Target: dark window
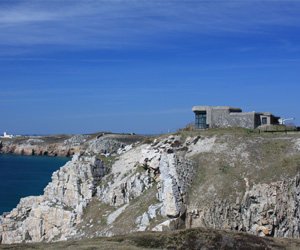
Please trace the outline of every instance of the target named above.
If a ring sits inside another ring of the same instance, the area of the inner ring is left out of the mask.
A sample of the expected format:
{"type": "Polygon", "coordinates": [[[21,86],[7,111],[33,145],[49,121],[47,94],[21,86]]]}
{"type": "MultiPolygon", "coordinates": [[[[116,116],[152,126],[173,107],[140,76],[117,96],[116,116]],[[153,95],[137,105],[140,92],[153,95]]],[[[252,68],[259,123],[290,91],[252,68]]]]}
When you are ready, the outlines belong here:
{"type": "Polygon", "coordinates": [[[195,117],[195,127],[198,129],[206,129],[207,126],[206,121],[206,113],[205,111],[203,112],[196,112],[195,117]]]}
{"type": "Polygon", "coordinates": [[[264,117],[262,119],[262,124],[267,124],[267,119],[268,118],[264,117]]]}

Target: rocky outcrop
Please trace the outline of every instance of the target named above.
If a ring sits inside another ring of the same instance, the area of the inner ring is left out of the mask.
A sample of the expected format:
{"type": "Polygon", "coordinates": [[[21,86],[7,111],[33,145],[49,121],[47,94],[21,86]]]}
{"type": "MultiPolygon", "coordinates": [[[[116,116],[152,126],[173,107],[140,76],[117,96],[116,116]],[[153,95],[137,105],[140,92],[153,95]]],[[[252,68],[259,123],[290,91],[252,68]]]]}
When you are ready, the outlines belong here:
{"type": "Polygon", "coordinates": [[[86,151],[91,153],[112,154],[117,153],[118,149],[123,148],[127,145],[125,143],[109,138],[101,137],[96,140],[92,141],[88,147],[87,147],[86,151]]]}
{"type": "Polygon", "coordinates": [[[85,208],[90,200],[95,194],[97,182],[107,173],[108,169],[104,166],[100,160],[95,157],[86,157],[75,155],[72,160],[62,167],[52,175],[52,182],[45,188],[45,192],[43,196],[23,198],[16,208],[0,217],[0,227],[1,243],[16,243],[24,241],[30,241],[37,242],[42,241],[63,240],[75,234],[74,226],[80,222],[85,208]]]}
{"type": "Polygon", "coordinates": [[[65,140],[64,141],[62,145],[62,146],[66,147],[70,147],[74,146],[72,147],[78,146],[86,142],[91,136],[89,135],[75,135],[70,138],[65,140]]]}
{"type": "Polygon", "coordinates": [[[226,201],[213,200],[209,206],[194,209],[189,208],[188,214],[187,227],[194,227],[205,226],[221,229],[228,229],[249,232],[261,236],[287,237],[292,238],[300,238],[300,184],[300,174],[298,173],[295,178],[284,181],[275,182],[270,184],[260,184],[254,185],[251,189],[246,191],[242,201],[237,200],[235,204],[231,204],[226,201]]]}
{"type": "Polygon", "coordinates": [[[159,165],[160,177],[159,176],[160,181],[158,184],[158,199],[164,203],[162,215],[167,216],[172,218],[181,217],[185,214],[186,210],[186,205],[188,200],[189,190],[196,172],[196,164],[190,161],[172,154],[162,155],[159,165]]]}
{"type": "Polygon", "coordinates": [[[41,155],[65,157],[70,157],[77,153],[82,152],[94,154],[108,154],[117,153],[118,150],[137,142],[138,142],[144,138],[144,136],[134,135],[113,134],[109,133],[103,133],[99,135],[61,135],[45,136],[23,137],[19,137],[5,140],[0,142],[0,153],[6,154],[27,155],[41,155]]]}
{"type": "MultiPolygon", "coordinates": [[[[50,156],[69,157],[82,150],[80,144],[75,143],[55,142],[48,142],[44,140],[40,139],[35,139],[31,138],[29,139],[21,140],[20,142],[16,141],[8,141],[3,142],[2,146],[0,149],[0,153],[6,154],[27,155],[45,155],[50,156]]],[[[66,140],[67,141],[70,139],[66,140]]]]}
{"type": "Polygon", "coordinates": [[[77,154],[63,167],[52,174],[52,182],[44,189],[44,196],[24,198],[12,212],[3,215],[0,220],[0,232],[2,236],[2,243],[12,243],[26,241],[43,241],[63,240],[71,237],[75,237],[77,226],[81,221],[86,207],[93,198],[100,199],[101,203],[120,208],[107,214],[107,226],[98,231],[97,235],[113,235],[114,231],[111,227],[115,221],[126,209],[130,209],[130,203],[151,188],[156,188],[156,203],[151,204],[141,216],[135,220],[135,226],[129,231],[145,230],[150,228],[150,220],[155,219],[158,215],[163,216],[167,220],[181,219],[185,214],[189,188],[195,174],[196,165],[192,162],[169,152],[163,144],[157,145],[155,149],[150,145],[144,144],[138,147],[126,147],[122,144],[115,143],[110,140],[104,139],[105,143],[98,144],[98,140],[103,140],[100,136],[85,153],[92,154],[93,150],[100,150],[103,145],[108,145],[107,151],[100,151],[108,157],[116,151],[123,152],[109,168],[103,165],[102,161],[96,158],[77,154]],[[119,145],[119,150],[114,149],[119,145]],[[93,147],[100,144],[100,147],[93,147]]]}
{"type": "MultiPolygon", "coordinates": [[[[148,168],[156,173],[157,188],[157,192],[156,196],[160,203],[151,205],[149,206],[148,210],[136,219],[136,223],[138,224],[138,230],[141,231],[149,229],[150,221],[154,219],[159,215],[165,217],[166,221],[155,227],[151,230],[157,231],[178,229],[184,227],[184,220],[186,213],[186,206],[189,195],[189,190],[196,172],[196,166],[193,162],[177,156],[172,153],[170,154],[162,154],[158,157],[153,157],[156,161],[159,157],[157,168],[148,168]]],[[[147,163],[149,162],[149,158],[147,158],[147,163]]],[[[150,159],[150,166],[152,165],[150,159]]]]}
{"type": "MultiPolygon", "coordinates": [[[[172,230],[185,227],[191,228],[200,226],[236,230],[264,236],[300,238],[300,186],[300,173],[296,174],[300,156],[299,138],[282,137],[240,136],[233,134],[218,135],[214,134],[204,135],[195,134],[163,136],[145,141],[145,143],[128,145],[125,141],[102,135],[92,139],[84,136],[71,137],[63,143],[61,147],[73,147],[80,146],[84,153],[75,155],[72,160],[59,170],[53,173],[52,181],[45,189],[44,196],[23,198],[15,210],[0,217],[0,231],[2,243],[9,243],[25,241],[50,241],[99,236],[108,236],[136,231],[151,230],[155,231],[172,230]],[[100,154],[103,161],[97,158],[100,154]]],[[[30,143],[43,143],[40,141],[31,141],[30,143]]]]}

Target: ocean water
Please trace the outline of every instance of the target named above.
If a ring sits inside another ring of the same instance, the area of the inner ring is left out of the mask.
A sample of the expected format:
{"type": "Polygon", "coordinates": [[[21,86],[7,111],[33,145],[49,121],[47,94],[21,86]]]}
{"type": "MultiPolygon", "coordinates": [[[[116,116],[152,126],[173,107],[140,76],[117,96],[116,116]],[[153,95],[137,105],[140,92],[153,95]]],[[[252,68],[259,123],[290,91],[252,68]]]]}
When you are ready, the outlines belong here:
{"type": "Polygon", "coordinates": [[[57,170],[71,159],[69,158],[39,156],[29,156],[7,155],[0,155],[0,216],[4,212],[10,212],[19,202],[20,198],[33,195],[39,195],[43,194],[43,190],[51,180],[52,173],[57,170]]]}

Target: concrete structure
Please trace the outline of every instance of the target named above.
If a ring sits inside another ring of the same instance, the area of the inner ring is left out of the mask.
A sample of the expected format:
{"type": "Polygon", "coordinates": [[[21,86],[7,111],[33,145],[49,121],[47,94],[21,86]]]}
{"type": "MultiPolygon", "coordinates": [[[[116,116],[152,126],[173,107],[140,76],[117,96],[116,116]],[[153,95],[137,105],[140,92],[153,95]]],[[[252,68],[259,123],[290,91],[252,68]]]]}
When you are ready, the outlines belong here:
{"type": "Polygon", "coordinates": [[[259,126],[265,126],[274,124],[278,124],[278,119],[281,117],[277,117],[268,112],[244,112],[239,108],[219,106],[215,107],[203,106],[196,106],[192,109],[195,114],[195,125],[196,129],[216,128],[235,127],[244,127],[249,129],[253,129],[259,126]]]}

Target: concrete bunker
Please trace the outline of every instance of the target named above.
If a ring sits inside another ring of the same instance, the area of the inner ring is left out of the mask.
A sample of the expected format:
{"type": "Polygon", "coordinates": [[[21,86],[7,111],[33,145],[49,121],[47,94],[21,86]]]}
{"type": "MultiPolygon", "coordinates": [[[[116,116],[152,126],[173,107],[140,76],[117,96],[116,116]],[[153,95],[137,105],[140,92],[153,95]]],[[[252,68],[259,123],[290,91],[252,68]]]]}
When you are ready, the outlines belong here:
{"type": "Polygon", "coordinates": [[[214,107],[208,106],[194,106],[192,110],[195,114],[195,128],[198,129],[216,128],[237,127],[242,127],[250,129],[253,129],[259,126],[265,126],[277,124],[280,117],[275,116],[269,112],[254,112],[256,111],[249,112],[242,112],[242,109],[234,107],[218,106],[214,107]]]}

